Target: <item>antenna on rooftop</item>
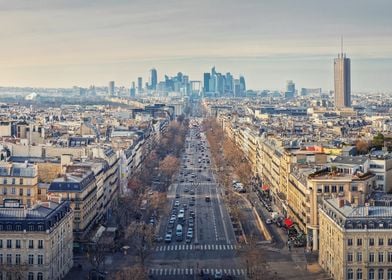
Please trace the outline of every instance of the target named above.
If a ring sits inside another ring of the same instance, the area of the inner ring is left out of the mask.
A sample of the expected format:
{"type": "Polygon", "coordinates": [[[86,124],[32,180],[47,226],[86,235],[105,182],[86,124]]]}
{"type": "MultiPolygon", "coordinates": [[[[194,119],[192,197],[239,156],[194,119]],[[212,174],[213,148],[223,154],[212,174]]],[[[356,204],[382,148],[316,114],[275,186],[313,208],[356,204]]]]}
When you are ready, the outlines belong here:
{"type": "Polygon", "coordinates": [[[343,35],[341,35],[341,53],[343,56],[343,35]]]}

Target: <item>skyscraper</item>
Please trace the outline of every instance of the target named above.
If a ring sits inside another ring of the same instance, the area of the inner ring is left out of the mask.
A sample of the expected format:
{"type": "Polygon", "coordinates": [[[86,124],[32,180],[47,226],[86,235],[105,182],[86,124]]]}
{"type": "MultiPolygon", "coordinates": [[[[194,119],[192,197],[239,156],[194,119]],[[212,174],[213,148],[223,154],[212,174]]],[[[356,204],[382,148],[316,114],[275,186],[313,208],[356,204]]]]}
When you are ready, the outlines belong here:
{"type": "Polygon", "coordinates": [[[114,96],[115,94],[115,83],[114,81],[110,81],[108,86],[108,90],[109,96],[114,96]]]}
{"type": "Polygon", "coordinates": [[[152,90],[156,90],[157,82],[157,70],[154,68],[150,70],[150,89],[152,90]]]}
{"type": "Polygon", "coordinates": [[[334,79],[335,101],[335,108],[351,107],[351,80],[350,59],[346,58],[346,54],[343,51],[343,46],[341,52],[342,53],[338,54],[338,58],[335,58],[334,63],[334,79]]]}
{"type": "Polygon", "coordinates": [[[209,92],[210,90],[209,86],[209,82],[211,77],[210,73],[204,73],[203,85],[204,87],[204,92],[209,92]]]}
{"type": "Polygon", "coordinates": [[[142,93],[143,91],[142,77],[138,77],[138,93],[142,93]]]}
{"type": "Polygon", "coordinates": [[[288,80],[286,83],[286,87],[285,98],[294,98],[295,92],[295,84],[292,80],[288,80]]]}
{"type": "Polygon", "coordinates": [[[242,95],[245,95],[246,89],[246,87],[245,78],[242,76],[241,75],[239,80],[240,86],[240,91],[242,95]]]}
{"type": "Polygon", "coordinates": [[[133,98],[134,98],[136,93],[135,82],[132,82],[132,84],[130,90],[130,97],[133,98]]]}

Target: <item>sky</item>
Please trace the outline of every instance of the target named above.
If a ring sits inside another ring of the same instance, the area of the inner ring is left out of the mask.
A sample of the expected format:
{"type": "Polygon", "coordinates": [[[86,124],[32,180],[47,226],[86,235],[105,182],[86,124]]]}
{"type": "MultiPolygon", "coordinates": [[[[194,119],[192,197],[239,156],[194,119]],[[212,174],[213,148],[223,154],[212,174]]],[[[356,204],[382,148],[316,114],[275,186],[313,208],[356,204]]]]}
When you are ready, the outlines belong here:
{"type": "Polygon", "coordinates": [[[392,71],[392,0],[384,0],[218,0],[11,0],[0,0],[0,86],[64,87],[98,85],[107,85],[111,79],[118,85],[128,86],[140,76],[147,80],[149,69],[155,67],[158,71],[158,80],[163,79],[164,73],[173,76],[180,71],[189,75],[191,80],[202,80],[203,72],[208,72],[214,64],[219,72],[245,76],[248,88],[257,89],[283,89],[287,80],[293,80],[298,87],[321,87],[325,90],[333,89],[333,60],[340,51],[340,37],[344,35],[344,50],[351,59],[352,91],[392,91],[391,75],[392,71]]]}

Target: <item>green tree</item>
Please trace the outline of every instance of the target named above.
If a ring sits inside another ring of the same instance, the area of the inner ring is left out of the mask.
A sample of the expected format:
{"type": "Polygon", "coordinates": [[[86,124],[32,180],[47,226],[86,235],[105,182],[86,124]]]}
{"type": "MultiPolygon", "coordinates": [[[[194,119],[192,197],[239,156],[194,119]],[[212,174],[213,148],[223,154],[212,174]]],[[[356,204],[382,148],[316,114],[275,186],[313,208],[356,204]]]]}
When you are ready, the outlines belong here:
{"type": "Polygon", "coordinates": [[[376,148],[381,148],[384,144],[384,142],[385,138],[383,134],[379,132],[376,136],[375,135],[372,141],[373,146],[378,147],[376,148]]]}

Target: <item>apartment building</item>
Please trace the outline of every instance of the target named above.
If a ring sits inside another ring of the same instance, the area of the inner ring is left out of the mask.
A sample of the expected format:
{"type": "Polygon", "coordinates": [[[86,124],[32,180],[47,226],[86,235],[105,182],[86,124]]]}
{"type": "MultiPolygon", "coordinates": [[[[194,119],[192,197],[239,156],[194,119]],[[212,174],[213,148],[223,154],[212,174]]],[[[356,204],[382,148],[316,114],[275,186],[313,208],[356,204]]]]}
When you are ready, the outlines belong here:
{"type": "Polygon", "coordinates": [[[372,206],[368,204],[358,205],[347,202],[344,197],[339,197],[330,199],[323,199],[320,204],[319,214],[320,222],[320,240],[319,263],[324,270],[335,280],[382,280],[392,279],[392,206],[372,206]]]}
{"type": "Polygon", "coordinates": [[[318,206],[323,198],[341,196],[354,205],[361,205],[365,200],[367,195],[370,194],[375,183],[375,175],[369,172],[365,173],[355,172],[357,173],[340,173],[328,167],[317,171],[309,175],[307,185],[310,191],[310,220],[309,227],[313,230],[308,232],[308,238],[312,241],[313,249],[318,251],[319,243],[319,238],[318,236],[321,231],[319,228],[319,223],[318,206]]]}
{"type": "Polygon", "coordinates": [[[17,200],[10,199],[4,201],[0,208],[0,279],[19,279],[38,280],[63,279],[73,265],[73,235],[72,231],[73,227],[73,213],[68,201],[58,203],[51,201],[36,204],[28,209],[17,200]]]}
{"type": "Polygon", "coordinates": [[[80,168],[64,174],[63,176],[52,181],[48,190],[48,197],[57,198],[61,200],[70,200],[70,206],[74,212],[73,229],[75,242],[80,242],[87,241],[89,233],[98,220],[97,203],[97,185],[93,171],[80,168]]]}
{"type": "Polygon", "coordinates": [[[38,197],[38,172],[37,165],[28,163],[18,163],[2,162],[0,165],[0,203],[2,203],[7,199],[14,199],[18,200],[20,204],[26,205],[28,208],[32,205],[37,201],[38,197]]]}

